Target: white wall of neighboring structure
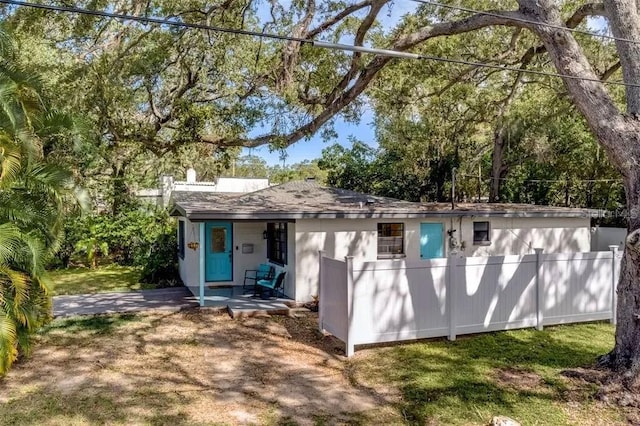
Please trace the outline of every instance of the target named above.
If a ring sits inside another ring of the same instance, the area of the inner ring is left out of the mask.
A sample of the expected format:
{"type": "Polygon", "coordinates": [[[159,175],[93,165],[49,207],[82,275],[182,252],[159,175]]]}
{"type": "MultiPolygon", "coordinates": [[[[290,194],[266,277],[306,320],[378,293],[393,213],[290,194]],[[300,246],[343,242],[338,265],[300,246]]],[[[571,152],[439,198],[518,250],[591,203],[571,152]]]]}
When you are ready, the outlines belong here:
{"type": "Polygon", "coordinates": [[[269,187],[269,180],[266,178],[224,178],[222,177],[217,179],[215,192],[221,192],[244,193],[257,191],[269,187]]]}
{"type": "Polygon", "coordinates": [[[591,251],[608,251],[610,245],[617,245],[620,251],[623,248],[627,233],[627,228],[598,227],[592,229],[592,238],[591,251]]]}
{"type": "Polygon", "coordinates": [[[137,192],[148,191],[159,191],[157,197],[161,199],[163,205],[166,206],[170,203],[172,191],[197,192],[205,192],[209,193],[213,192],[234,193],[245,193],[252,192],[267,188],[270,186],[268,178],[219,178],[215,181],[197,181],[194,169],[187,170],[187,181],[175,181],[172,176],[162,176],[160,182],[160,189],[142,190],[137,192]]]}
{"type": "Polygon", "coordinates": [[[442,223],[444,230],[443,240],[445,257],[451,252],[447,233],[448,229],[456,229],[455,237],[458,241],[460,254],[467,256],[523,255],[533,253],[533,247],[543,248],[545,253],[578,252],[588,252],[590,248],[590,224],[588,218],[492,218],[476,218],[476,221],[490,221],[491,244],[487,246],[473,246],[473,218],[454,218],[404,219],[303,219],[296,222],[295,250],[297,258],[295,296],[296,301],[307,301],[318,294],[319,264],[319,250],[324,250],[327,257],[342,259],[346,256],[353,256],[356,261],[374,261],[378,259],[377,246],[377,223],[402,222],[405,226],[405,255],[403,259],[407,261],[420,261],[420,223],[442,223]]]}
{"type": "Polygon", "coordinates": [[[268,179],[231,178],[220,178],[215,182],[208,182],[204,181],[198,182],[190,182],[178,181],[172,183],[171,191],[199,192],[230,193],[247,193],[267,188],[270,185],[268,179]]]}
{"type": "Polygon", "coordinates": [[[135,191],[135,195],[142,203],[149,204],[160,207],[164,207],[163,206],[162,190],[158,189],[143,189],[135,191]]]}

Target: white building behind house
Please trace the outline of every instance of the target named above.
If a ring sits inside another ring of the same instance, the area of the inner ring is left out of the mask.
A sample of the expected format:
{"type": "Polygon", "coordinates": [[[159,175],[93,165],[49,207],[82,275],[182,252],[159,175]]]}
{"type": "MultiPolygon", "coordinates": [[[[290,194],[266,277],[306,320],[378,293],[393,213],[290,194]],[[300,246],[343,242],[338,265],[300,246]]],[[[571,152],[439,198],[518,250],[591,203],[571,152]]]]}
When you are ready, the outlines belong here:
{"type": "Polygon", "coordinates": [[[138,199],[147,203],[162,207],[168,207],[171,201],[172,193],[176,191],[185,192],[228,193],[246,193],[255,191],[269,187],[269,180],[266,178],[247,178],[221,177],[217,178],[213,181],[197,181],[196,171],[191,168],[186,171],[186,181],[176,181],[173,176],[166,175],[161,177],[159,187],[160,188],[144,189],[137,190],[135,194],[138,199]]]}

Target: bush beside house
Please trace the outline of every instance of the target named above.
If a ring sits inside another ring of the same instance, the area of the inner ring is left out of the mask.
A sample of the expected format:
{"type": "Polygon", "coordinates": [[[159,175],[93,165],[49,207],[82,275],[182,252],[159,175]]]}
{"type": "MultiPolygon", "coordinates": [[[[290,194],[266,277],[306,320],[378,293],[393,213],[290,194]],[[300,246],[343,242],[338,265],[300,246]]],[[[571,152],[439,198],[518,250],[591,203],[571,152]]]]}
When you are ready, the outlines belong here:
{"type": "Polygon", "coordinates": [[[158,285],[158,287],[175,286],[181,284],[178,271],[176,225],[165,210],[157,209],[149,210],[138,205],[134,205],[114,216],[108,213],[88,214],[78,214],[68,218],[65,224],[65,237],[55,261],[51,266],[55,268],[66,268],[72,263],[94,268],[99,264],[114,263],[124,266],[133,266],[141,268],[141,282],[158,285]]]}

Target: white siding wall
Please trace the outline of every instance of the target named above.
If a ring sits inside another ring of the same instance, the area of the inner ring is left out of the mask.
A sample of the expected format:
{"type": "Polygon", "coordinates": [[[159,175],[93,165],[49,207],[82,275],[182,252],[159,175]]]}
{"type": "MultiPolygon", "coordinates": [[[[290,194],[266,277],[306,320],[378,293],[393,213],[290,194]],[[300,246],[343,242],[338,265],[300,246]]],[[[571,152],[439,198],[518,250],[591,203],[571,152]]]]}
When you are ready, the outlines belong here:
{"type": "Polygon", "coordinates": [[[377,220],[369,219],[309,219],[307,220],[297,220],[295,230],[295,250],[297,262],[295,266],[296,275],[295,288],[295,300],[301,302],[310,301],[312,296],[318,296],[319,268],[319,250],[324,250],[327,257],[342,259],[349,254],[361,260],[377,260],[377,220]]]}
{"type": "Polygon", "coordinates": [[[457,232],[459,240],[464,241],[465,248],[464,252],[466,256],[520,255],[533,253],[532,248],[544,248],[544,253],[573,252],[588,252],[591,248],[590,219],[586,218],[479,218],[466,218],[462,219],[462,236],[457,232]],[[473,246],[473,222],[490,220],[491,240],[491,246],[473,246]]]}
{"type": "Polygon", "coordinates": [[[199,250],[193,250],[187,247],[188,242],[196,242],[200,243],[199,238],[199,228],[200,224],[192,222],[185,218],[178,219],[185,222],[184,230],[185,246],[185,255],[184,259],[179,259],[179,268],[180,276],[183,282],[194,294],[198,295],[199,279],[199,250]]]}
{"type": "Polygon", "coordinates": [[[235,285],[243,285],[245,270],[250,269],[256,269],[260,263],[266,263],[266,240],[263,239],[263,233],[266,229],[266,224],[258,222],[239,222],[233,224],[233,275],[235,285]],[[253,244],[254,253],[242,253],[242,244],[253,244]]]}
{"type": "MultiPolygon", "coordinates": [[[[544,248],[544,253],[563,252],[588,252],[590,248],[590,224],[588,218],[476,218],[477,221],[490,221],[491,231],[491,244],[487,246],[473,246],[473,218],[456,218],[452,220],[448,218],[431,218],[427,219],[306,219],[297,221],[295,229],[296,274],[295,297],[296,301],[308,301],[313,296],[318,294],[319,264],[318,251],[324,250],[328,258],[343,259],[346,255],[354,256],[354,261],[377,261],[377,224],[383,222],[401,222],[405,224],[405,261],[420,260],[420,223],[442,223],[444,227],[444,256],[449,254],[447,229],[456,229],[455,237],[460,243],[464,243],[463,255],[469,256],[523,255],[533,253],[529,246],[544,248]]],[[[294,234],[290,227],[290,235],[294,234]]]]}

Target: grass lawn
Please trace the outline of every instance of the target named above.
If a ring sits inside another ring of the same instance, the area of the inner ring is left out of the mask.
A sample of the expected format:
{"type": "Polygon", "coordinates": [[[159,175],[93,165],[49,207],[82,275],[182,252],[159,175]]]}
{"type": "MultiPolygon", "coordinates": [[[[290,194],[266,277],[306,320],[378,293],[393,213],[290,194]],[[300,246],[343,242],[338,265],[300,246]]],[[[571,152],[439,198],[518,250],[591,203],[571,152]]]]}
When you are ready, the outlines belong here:
{"type": "Polygon", "coordinates": [[[519,421],[524,425],[551,425],[574,424],[580,425],[625,424],[625,417],[617,410],[595,400],[597,387],[580,379],[570,379],[561,373],[565,370],[591,366],[598,355],[608,352],[613,347],[613,326],[605,322],[575,325],[550,327],[541,332],[530,329],[459,337],[455,342],[437,341],[404,345],[372,350],[367,355],[355,361],[355,380],[372,387],[391,386],[398,396],[397,406],[408,422],[420,424],[486,424],[494,415],[506,415],[519,421]]]}
{"type": "Polygon", "coordinates": [[[126,291],[137,290],[149,288],[156,288],[154,285],[139,283],[140,273],[140,268],[120,266],[115,264],[109,264],[93,269],[81,267],[71,267],[67,269],[63,269],[51,271],[49,274],[53,289],[53,295],[94,293],[99,292],[126,291]]]}
{"type": "Polygon", "coordinates": [[[56,320],[39,334],[32,357],[18,363],[0,383],[0,424],[249,424],[487,424],[493,415],[509,415],[526,425],[599,424],[625,424],[625,412],[595,400],[595,386],[560,373],[565,369],[587,366],[613,345],[613,327],[602,323],[548,328],[542,332],[525,330],[461,338],[457,342],[434,341],[360,350],[352,359],[345,360],[341,343],[316,331],[317,315],[304,313],[300,318],[276,317],[233,320],[226,315],[196,309],[182,312],[84,317],[56,320]]]}

